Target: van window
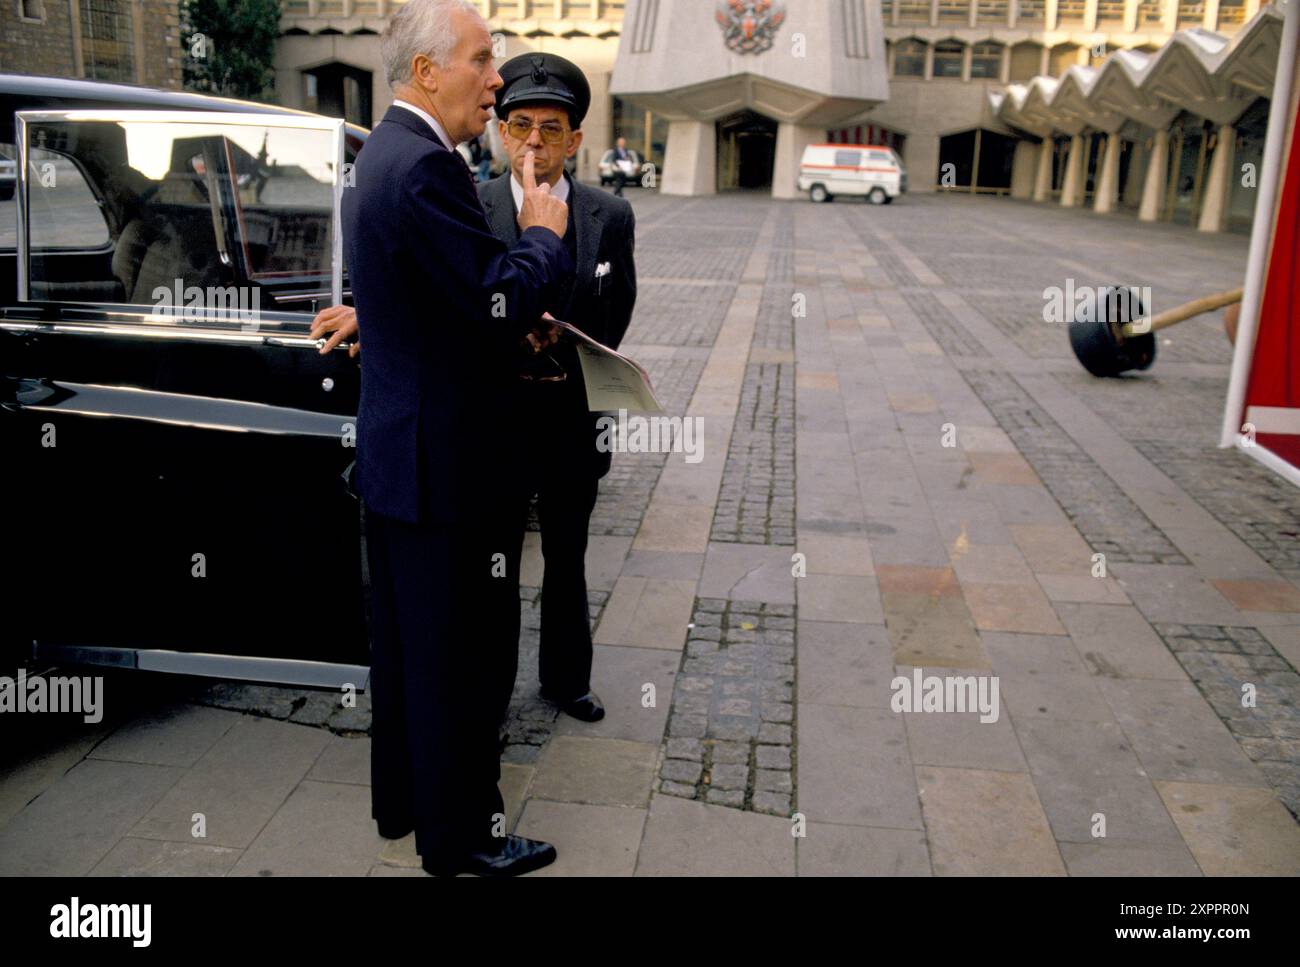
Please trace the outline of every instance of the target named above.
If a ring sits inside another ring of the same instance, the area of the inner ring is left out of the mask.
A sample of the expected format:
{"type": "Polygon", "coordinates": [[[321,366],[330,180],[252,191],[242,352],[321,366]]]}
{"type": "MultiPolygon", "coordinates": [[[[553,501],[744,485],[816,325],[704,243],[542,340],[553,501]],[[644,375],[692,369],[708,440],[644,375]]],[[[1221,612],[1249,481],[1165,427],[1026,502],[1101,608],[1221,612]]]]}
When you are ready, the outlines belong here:
{"type": "Polygon", "coordinates": [[[883,151],[873,150],[868,153],[868,160],[873,163],[891,164],[894,162],[889,151],[883,151]]]}
{"type": "Polygon", "coordinates": [[[842,167],[859,167],[861,156],[861,151],[851,150],[838,150],[835,154],[834,165],[842,167]]]}

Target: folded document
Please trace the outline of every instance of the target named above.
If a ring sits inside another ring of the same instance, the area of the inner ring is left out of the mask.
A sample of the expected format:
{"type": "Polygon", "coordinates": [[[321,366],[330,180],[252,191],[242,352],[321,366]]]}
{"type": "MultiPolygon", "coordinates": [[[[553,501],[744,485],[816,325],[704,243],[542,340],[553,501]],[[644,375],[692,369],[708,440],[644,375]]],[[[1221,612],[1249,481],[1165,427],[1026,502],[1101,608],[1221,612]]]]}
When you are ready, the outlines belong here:
{"type": "Polygon", "coordinates": [[[649,376],[641,366],[629,358],[594,340],[571,324],[555,321],[556,326],[574,338],[583,374],[589,410],[594,412],[626,410],[632,412],[658,413],[664,411],[654,393],[649,376]]]}

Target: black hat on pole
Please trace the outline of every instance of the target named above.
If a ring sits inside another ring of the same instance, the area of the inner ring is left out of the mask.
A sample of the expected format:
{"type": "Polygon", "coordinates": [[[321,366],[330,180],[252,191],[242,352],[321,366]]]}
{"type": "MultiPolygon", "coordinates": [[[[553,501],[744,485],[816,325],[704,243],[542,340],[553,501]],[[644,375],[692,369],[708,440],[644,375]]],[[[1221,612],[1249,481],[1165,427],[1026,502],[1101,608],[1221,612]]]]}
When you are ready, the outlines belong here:
{"type": "Polygon", "coordinates": [[[504,85],[496,91],[496,114],[499,119],[505,120],[510,110],[527,104],[550,104],[565,109],[569,115],[572,127],[579,128],[590,106],[591,94],[589,83],[580,69],[573,63],[554,54],[529,52],[510,59],[498,69],[504,85]]]}

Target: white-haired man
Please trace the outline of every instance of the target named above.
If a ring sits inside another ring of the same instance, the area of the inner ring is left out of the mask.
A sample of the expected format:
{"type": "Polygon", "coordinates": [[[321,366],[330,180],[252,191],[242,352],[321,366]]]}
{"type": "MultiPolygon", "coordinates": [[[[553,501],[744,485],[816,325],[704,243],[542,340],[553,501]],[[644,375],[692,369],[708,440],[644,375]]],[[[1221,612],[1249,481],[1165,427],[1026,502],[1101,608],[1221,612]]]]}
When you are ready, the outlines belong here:
{"type": "Polygon", "coordinates": [[[510,249],[492,234],[478,200],[472,176],[455,146],[484,132],[501,79],[493,65],[492,39],[474,5],[464,0],[410,0],[396,10],[381,40],[381,55],[396,99],[357,157],[354,186],[344,194],[343,219],[350,280],[364,344],[355,485],[364,502],[372,597],[372,811],[383,837],[400,838],[414,830],[423,865],[431,873],[519,874],[554,861],[553,846],[506,834],[499,784],[498,703],[493,699],[501,648],[515,645],[486,630],[494,560],[502,541],[493,530],[512,455],[498,443],[525,339],[535,346],[555,340],[541,313],[574,270],[564,245],[568,209],[526,168],[519,243],[510,249]]]}

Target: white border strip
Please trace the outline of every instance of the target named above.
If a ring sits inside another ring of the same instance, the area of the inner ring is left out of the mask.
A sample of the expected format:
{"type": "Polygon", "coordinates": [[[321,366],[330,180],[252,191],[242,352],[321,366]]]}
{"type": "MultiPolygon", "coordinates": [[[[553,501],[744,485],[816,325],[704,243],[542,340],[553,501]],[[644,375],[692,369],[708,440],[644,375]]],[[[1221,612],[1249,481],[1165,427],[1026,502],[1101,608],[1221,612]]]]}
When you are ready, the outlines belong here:
{"type": "Polygon", "coordinates": [[[1237,448],[1247,455],[1258,461],[1296,486],[1300,488],[1300,467],[1293,465],[1266,448],[1257,444],[1253,445],[1244,445],[1244,437],[1238,437],[1236,441],[1237,448]]]}
{"type": "Polygon", "coordinates": [[[1257,434],[1300,435],[1300,408],[1290,407],[1252,406],[1247,408],[1246,422],[1253,426],[1257,434]]]}
{"type": "MultiPolygon", "coordinates": [[[[1261,178],[1255,210],[1237,335],[1219,443],[1221,449],[1237,444],[1241,430],[1239,421],[1244,409],[1245,397],[1258,329],[1258,319],[1279,186],[1283,164],[1283,144],[1292,109],[1291,94],[1297,54],[1297,37],[1300,33],[1300,0],[1294,0],[1287,4],[1261,170],[1261,178]]],[[[1300,130],[1293,133],[1292,151],[1300,150],[1300,130]]]]}

